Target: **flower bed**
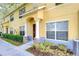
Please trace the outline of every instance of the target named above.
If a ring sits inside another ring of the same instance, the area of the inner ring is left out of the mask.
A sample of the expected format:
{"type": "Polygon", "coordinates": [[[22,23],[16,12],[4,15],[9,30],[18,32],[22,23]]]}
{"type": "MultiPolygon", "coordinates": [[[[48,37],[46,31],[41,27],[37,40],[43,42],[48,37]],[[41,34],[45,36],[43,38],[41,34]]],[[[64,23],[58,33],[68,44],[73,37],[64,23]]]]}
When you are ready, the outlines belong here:
{"type": "Polygon", "coordinates": [[[37,56],[68,56],[73,55],[73,52],[66,48],[66,46],[62,44],[57,45],[53,43],[47,42],[43,42],[45,43],[36,43],[30,48],[26,50],[37,56]]]}

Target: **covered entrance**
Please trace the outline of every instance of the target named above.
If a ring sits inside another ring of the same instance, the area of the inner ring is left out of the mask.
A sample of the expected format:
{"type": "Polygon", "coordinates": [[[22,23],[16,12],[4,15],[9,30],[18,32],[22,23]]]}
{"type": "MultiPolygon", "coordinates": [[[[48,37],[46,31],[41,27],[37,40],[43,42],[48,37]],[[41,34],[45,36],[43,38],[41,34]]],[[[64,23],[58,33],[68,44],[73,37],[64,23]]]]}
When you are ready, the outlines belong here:
{"type": "Polygon", "coordinates": [[[32,17],[28,17],[25,24],[25,36],[27,37],[28,36],[33,38],[33,40],[36,39],[40,38],[39,37],[39,24],[40,22],[38,18],[32,17]]]}

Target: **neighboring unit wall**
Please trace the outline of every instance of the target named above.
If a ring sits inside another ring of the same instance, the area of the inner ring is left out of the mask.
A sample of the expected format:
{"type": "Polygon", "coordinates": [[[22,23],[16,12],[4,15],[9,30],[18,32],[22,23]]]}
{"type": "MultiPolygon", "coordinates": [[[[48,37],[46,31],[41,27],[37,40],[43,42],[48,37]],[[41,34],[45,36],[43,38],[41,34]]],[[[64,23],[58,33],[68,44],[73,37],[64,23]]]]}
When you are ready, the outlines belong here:
{"type": "MultiPolygon", "coordinates": [[[[9,17],[7,17],[3,19],[2,26],[3,33],[6,33],[6,28],[10,29],[9,28],[9,17]]],[[[9,32],[9,31],[8,30],[8,32],[9,32]]]]}
{"type": "MultiPolygon", "coordinates": [[[[19,18],[19,10],[24,7],[25,7],[26,11],[26,12],[33,7],[32,6],[31,4],[26,4],[22,6],[18,9],[17,9],[4,19],[7,19],[8,17],[9,23],[9,28],[13,28],[14,30],[14,34],[19,34],[20,28],[20,26],[24,26],[24,25],[26,22],[26,17],[19,18]],[[10,16],[11,14],[15,14],[12,16],[14,16],[14,20],[12,21],[10,21],[10,16]]],[[[5,25],[5,24],[4,23],[4,25],[5,25]]],[[[5,30],[4,29],[4,31],[5,31],[5,30]]]]}

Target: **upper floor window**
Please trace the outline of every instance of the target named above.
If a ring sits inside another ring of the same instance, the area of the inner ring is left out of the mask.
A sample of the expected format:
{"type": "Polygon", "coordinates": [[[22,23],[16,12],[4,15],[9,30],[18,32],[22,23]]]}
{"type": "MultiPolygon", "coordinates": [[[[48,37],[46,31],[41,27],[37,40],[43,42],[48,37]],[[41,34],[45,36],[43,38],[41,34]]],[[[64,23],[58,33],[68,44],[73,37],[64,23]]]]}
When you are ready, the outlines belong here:
{"type": "Polygon", "coordinates": [[[63,4],[64,3],[55,3],[56,6],[63,4]]]}
{"type": "Polygon", "coordinates": [[[19,10],[19,18],[22,18],[22,16],[25,12],[25,7],[19,10]]]}
{"type": "Polygon", "coordinates": [[[11,16],[10,14],[10,21],[13,21],[14,19],[13,13],[11,16]]]}

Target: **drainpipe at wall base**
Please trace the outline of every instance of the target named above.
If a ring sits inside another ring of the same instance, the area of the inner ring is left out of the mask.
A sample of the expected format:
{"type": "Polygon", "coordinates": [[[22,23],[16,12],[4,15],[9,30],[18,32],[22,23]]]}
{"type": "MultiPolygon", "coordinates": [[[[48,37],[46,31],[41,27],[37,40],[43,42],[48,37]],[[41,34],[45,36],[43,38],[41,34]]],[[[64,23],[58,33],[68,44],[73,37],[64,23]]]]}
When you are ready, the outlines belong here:
{"type": "Polygon", "coordinates": [[[39,39],[41,38],[34,38],[33,42],[35,43],[39,43],[41,41],[39,39]]]}
{"type": "Polygon", "coordinates": [[[78,56],[79,56],[79,40],[74,40],[73,45],[73,50],[75,55],[78,56]]]}
{"type": "Polygon", "coordinates": [[[25,29],[24,28],[25,32],[25,35],[23,37],[23,43],[27,43],[28,42],[27,37],[27,21],[24,25],[25,29]]]}
{"type": "Polygon", "coordinates": [[[33,37],[30,35],[26,36],[23,36],[23,43],[26,43],[31,41],[32,43],[33,41],[33,37]]]}
{"type": "Polygon", "coordinates": [[[23,43],[27,43],[27,36],[23,36],[23,43]]]}

